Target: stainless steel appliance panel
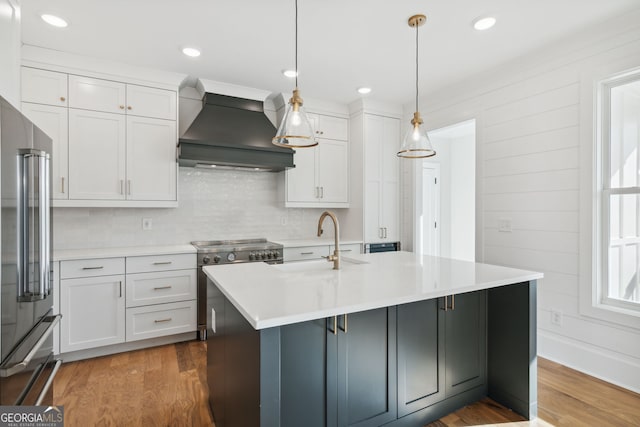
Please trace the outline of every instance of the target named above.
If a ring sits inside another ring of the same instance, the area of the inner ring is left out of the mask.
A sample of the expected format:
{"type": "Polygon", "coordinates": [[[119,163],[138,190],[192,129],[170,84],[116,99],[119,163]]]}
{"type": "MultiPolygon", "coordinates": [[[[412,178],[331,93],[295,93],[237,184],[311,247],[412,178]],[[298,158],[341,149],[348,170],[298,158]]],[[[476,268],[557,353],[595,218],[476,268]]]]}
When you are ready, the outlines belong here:
{"type": "Polygon", "coordinates": [[[400,251],[400,242],[391,242],[389,243],[377,243],[365,244],[365,253],[376,253],[381,252],[400,251]]]}

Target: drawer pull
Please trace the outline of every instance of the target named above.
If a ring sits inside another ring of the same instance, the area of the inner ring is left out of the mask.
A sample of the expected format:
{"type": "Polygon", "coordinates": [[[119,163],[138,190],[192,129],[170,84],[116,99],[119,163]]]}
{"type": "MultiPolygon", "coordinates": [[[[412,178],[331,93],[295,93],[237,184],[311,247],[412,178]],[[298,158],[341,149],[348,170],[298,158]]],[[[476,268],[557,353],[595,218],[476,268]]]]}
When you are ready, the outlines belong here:
{"type": "Polygon", "coordinates": [[[86,270],[97,270],[105,268],[102,266],[95,266],[93,267],[84,267],[81,269],[86,270]]]}
{"type": "Polygon", "coordinates": [[[315,253],[313,252],[301,252],[300,255],[312,255],[315,253]]]}
{"type": "Polygon", "coordinates": [[[172,318],[166,318],[164,319],[154,320],[155,323],[159,323],[168,322],[172,320],[172,318]]]}
{"type": "Polygon", "coordinates": [[[340,252],[352,252],[352,249],[341,249],[340,252]]]}
{"type": "Polygon", "coordinates": [[[156,287],[152,288],[155,290],[159,290],[168,289],[172,288],[171,284],[166,286],[156,287]]]}
{"type": "Polygon", "coordinates": [[[167,265],[172,264],[172,261],[165,261],[161,262],[154,262],[153,265],[167,265]]]}

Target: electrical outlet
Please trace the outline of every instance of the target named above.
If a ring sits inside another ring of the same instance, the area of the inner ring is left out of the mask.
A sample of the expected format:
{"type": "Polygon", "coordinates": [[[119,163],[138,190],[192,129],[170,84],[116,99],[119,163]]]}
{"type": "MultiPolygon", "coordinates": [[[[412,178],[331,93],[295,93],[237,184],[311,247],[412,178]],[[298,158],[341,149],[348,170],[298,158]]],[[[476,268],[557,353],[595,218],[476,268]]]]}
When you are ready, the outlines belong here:
{"type": "Polygon", "coordinates": [[[563,322],[563,315],[562,311],[552,309],[551,312],[551,323],[554,325],[561,327],[563,322]]]}
{"type": "Polygon", "coordinates": [[[498,221],[498,231],[501,232],[507,232],[511,233],[512,231],[512,222],[511,218],[499,218],[498,221]]]}
{"type": "Polygon", "coordinates": [[[142,229],[145,230],[151,230],[152,228],[152,219],[150,218],[143,218],[142,221],[142,229]]]}

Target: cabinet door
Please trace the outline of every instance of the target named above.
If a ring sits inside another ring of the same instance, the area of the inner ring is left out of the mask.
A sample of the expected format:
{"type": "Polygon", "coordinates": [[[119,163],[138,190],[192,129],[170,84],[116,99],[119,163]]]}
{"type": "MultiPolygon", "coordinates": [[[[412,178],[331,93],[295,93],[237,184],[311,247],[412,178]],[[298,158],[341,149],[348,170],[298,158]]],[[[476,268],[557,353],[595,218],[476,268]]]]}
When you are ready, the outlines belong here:
{"type": "Polygon", "coordinates": [[[127,184],[126,186],[127,200],[177,200],[176,126],[176,122],[157,119],[127,116],[126,167],[127,184]]]}
{"type": "MultiPolygon", "coordinates": [[[[335,379],[328,381],[327,374],[327,358],[336,359],[335,347],[332,355],[327,355],[327,319],[317,320],[287,325],[280,328],[281,382],[280,388],[281,416],[280,427],[296,427],[300,426],[315,427],[322,427],[335,425],[335,417],[330,421],[327,412],[327,402],[332,396],[335,400],[335,379]],[[334,390],[333,395],[327,396],[328,387],[334,390]]],[[[335,406],[332,413],[335,415],[335,406]]]]}
{"type": "Polygon", "coordinates": [[[176,120],[176,114],[177,104],[175,91],[166,90],[129,84],[126,88],[127,110],[127,115],[132,115],[148,117],[171,120],[176,120]]]}
{"type": "Polygon", "coordinates": [[[68,106],[67,75],[68,74],[44,70],[26,67],[22,67],[21,78],[22,79],[21,86],[22,90],[21,95],[23,102],[37,103],[64,107],[68,106]]]}
{"type": "Polygon", "coordinates": [[[22,112],[33,121],[35,125],[47,134],[52,140],[51,166],[52,172],[52,195],[53,199],[68,199],[68,108],[62,107],[22,102],[22,112]]]}
{"type": "Polygon", "coordinates": [[[339,140],[344,141],[348,140],[348,120],[344,118],[319,114],[309,114],[310,118],[314,124],[314,129],[316,133],[316,137],[326,139],[339,140]]]}
{"type": "Polygon", "coordinates": [[[337,412],[338,426],[379,426],[397,419],[397,382],[396,359],[396,307],[391,307],[340,316],[338,336],[337,412]]]}
{"type": "Polygon", "coordinates": [[[398,361],[398,418],[427,407],[445,398],[444,331],[444,312],[439,305],[440,299],[433,299],[397,306],[398,348],[397,355],[398,361]]]}
{"type": "Polygon", "coordinates": [[[121,200],[125,198],[124,192],[126,147],[125,136],[125,117],[115,114],[69,109],[69,199],[121,200]]]}
{"type": "Polygon", "coordinates": [[[317,148],[318,158],[318,184],[320,188],[320,202],[340,202],[347,203],[349,194],[348,189],[348,146],[346,142],[342,141],[335,141],[319,139],[319,144],[317,148]]]}
{"type": "Polygon", "coordinates": [[[400,126],[399,119],[385,117],[383,120],[383,138],[380,145],[381,151],[380,173],[382,189],[382,196],[380,205],[381,215],[381,225],[384,229],[384,240],[389,241],[400,241],[399,220],[400,199],[399,196],[399,160],[397,153],[399,148],[400,134],[400,126]]]}
{"type": "Polygon", "coordinates": [[[382,241],[382,222],[380,205],[382,199],[381,158],[384,129],[384,118],[380,116],[365,114],[364,119],[364,191],[362,196],[364,199],[364,229],[365,243],[373,243],[382,241]]]}
{"type": "Polygon", "coordinates": [[[445,329],[446,395],[448,397],[484,384],[486,377],[486,291],[477,291],[448,297],[449,301],[449,306],[453,308],[446,311],[445,329]]]}
{"type": "Polygon", "coordinates": [[[69,75],[69,107],[97,111],[121,114],[125,114],[126,94],[126,86],[124,83],[73,75],[69,75]]]}
{"type": "Polygon", "coordinates": [[[317,202],[319,194],[319,188],[316,183],[316,159],[317,147],[312,148],[304,148],[296,149],[294,157],[295,168],[286,170],[286,180],[287,202],[317,202]]]}
{"type": "Polygon", "coordinates": [[[68,279],[60,281],[60,311],[63,316],[60,323],[61,343],[61,353],[125,342],[125,288],[125,278],[122,274],[118,276],[104,276],[88,278],[68,279]]]}

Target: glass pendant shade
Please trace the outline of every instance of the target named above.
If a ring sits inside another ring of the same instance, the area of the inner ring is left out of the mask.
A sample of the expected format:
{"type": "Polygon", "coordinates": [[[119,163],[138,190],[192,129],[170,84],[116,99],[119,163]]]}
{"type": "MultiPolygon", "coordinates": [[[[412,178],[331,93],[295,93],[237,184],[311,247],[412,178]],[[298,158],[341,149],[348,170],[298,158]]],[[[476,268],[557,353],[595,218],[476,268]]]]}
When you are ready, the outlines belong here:
{"type": "Polygon", "coordinates": [[[429,139],[426,131],[422,125],[423,123],[419,112],[415,112],[414,117],[411,121],[411,125],[404,137],[400,150],[397,154],[398,157],[411,158],[424,158],[434,156],[436,153],[432,146],[430,139],[429,139]]]}
{"type": "Polygon", "coordinates": [[[272,143],[277,146],[291,148],[315,147],[318,143],[315,139],[314,131],[310,121],[302,105],[302,100],[299,95],[299,91],[297,89],[293,91],[293,95],[288,104],[283,118],[277,131],[276,136],[272,139],[272,143]]]}

